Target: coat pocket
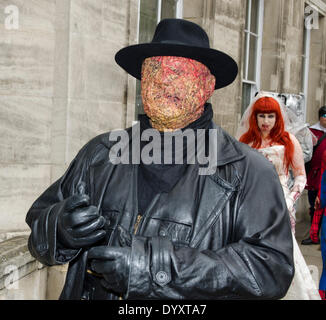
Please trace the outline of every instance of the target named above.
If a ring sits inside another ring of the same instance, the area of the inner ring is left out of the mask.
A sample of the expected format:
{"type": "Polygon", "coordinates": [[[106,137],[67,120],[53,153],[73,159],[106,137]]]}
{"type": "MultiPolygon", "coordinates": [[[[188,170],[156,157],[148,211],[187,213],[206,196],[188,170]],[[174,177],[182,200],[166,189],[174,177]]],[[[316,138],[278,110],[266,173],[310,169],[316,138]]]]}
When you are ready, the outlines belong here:
{"type": "Polygon", "coordinates": [[[146,237],[166,237],[170,239],[174,244],[187,245],[189,244],[191,234],[192,226],[187,224],[177,222],[163,219],[155,218],[148,218],[141,231],[141,234],[146,237]]]}

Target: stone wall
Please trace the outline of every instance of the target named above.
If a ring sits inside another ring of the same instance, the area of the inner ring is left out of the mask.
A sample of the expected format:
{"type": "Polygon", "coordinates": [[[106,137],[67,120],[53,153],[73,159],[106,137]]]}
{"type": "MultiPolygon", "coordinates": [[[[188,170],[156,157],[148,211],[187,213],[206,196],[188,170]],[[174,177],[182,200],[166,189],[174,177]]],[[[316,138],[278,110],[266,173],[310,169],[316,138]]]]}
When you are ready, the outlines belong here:
{"type": "Polygon", "coordinates": [[[264,7],[264,20],[262,50],[261,85],[263,90],[281,93],[285,92],[289,93],[298,94],[301,90],[301,69],[303,46],[304,2],[291,0],[287,1],[281,0],[270,1],[266,0],[264,7]]]}
{"type": "Polygon", "coordinates": [[[54,60],[53,55],[55,44],[55,1],[35,1],[29,2],[15,0],[11,1],[0,1],[0,39],[1,44],[0,57],[0,140],[0,233],[9,230],[22,230],[27,228],[23,217],[32,202],[51,181],[51,134],[54,60]],[[4,8],[9,5],[16,5],[19,10],[19,30],[7,30],[4,23],[5,19],[4,8]]]}
{"type": "MultiPolygon", "coordinates": [[[[137,41],[138,0],[119,0],[36,0],[32,1],[14,0],[5,0],[0,2],[0,146],[0,239],[7,239],[28,229],[25,220],[26,213],[33,202],[51,183],[61,176],[79,149],[93,137],[104,132],[130,125],[133,119],[133,102],[134,82],[114,61],[114,55],[120,48],[137,41]],[[19,24],[18,29],[11,30],[3,23],[8,16],[5,9],[9,6],[14,6],[18,9],[19,24]]],[[[66,270],[57,267],[40,269],[35,267],[29,274],[19,273],[21,288],[33,281],[43,288],[41,292],[24,295],[21,291],[5,291],[4,287],[0,288],[0,296],[10,298],[57,298],[62,286],[62,276],[66,270]],[[45,283],[49,284],[50,288],[46,289],[45,283]]],[[[32,259],[24,246],[23,254],[32,259]]]]}
{"type": "Polygon", "coordinates": [[[206,11],[206,20],[209,15],[209,21],[212,39],[211,46],[216,49],[224,52],[228,54],[237,62],[239,70],[239,74],[232,84],[224,88],[217,90],[212,98],[212,102],[214,107],[214,121],[230,134],[235,134],[240,118],[241,106],[242,84],[241,79],[243,43],[243,32],[245,21],[245,8],[242,0],[236,0],[232,1],[211,1],[212,12],[207,6],[206,11]]]}
{"type": "MultiPolygon", "coordinates": [[[[305,13],[305,5],[311,5],[314,9],[322,12],[326,9],[326,5],[319,1],[311,1],[283,0],[264,0],[264,22],[262,52],[261,77],[261,86],[262,90],[284,93],[299,94],[302,92],[302,54],[303,54],[305,19],[310,12],[305,13]]],[[[310,58],[306,118],[307,123],[313,124],[318,121],[318,112],[319,107],[326,103],[325,79],[326,61],[325,38],[326,40],[325,17],[320,14],[319,19],[318,28],[311,29],[310,58]]]]}
{"type": "Polygon", "coordinates": [[[54,81],[56,85],[54,93],[52,144],[52,162],[55,166],[52,176],[53,180],[62,174],[63,170],[76,154],[81,147],[94,136],[113,129],[126,127],[126,120],[128,77],[114,61],[114,56],[117,51],[129,43],[130,17],[137,14],[136,4],[137,0],[123,1],[106,1],[72,0],[58,2],[57,36],[55,56],[57,65],[61,68],[56,68],[54,81]]]}
{"type": "MultiPolygon", "coordinates": [[[[311,29],[311,45],[309,73],[309,89],[308,100],[307,107],[308,105],[307,121],[312,124],[316,123],[318,120],[318,110],[322,105],[326,105],[326,37],[326,27],[325,16],[319,16],[318,29],[311,29]]],[[[326,3],[324,7],[326,9],[326,3]]]]}
{"type": "MultiPolygon", "coordinates": [[[[225,52],[231,56],[237,63],[241,72],[242,58],[243,42],[243,31],[245,19],[245,9],[241,0],[223,1],[206,0],[202,1],[184,0],[184,18],[199,24],[205,29],[209,36],[210,42],[210,46],[215,49],[225,52]]],[[[214,113],[214,121],[224,129],[231,134],[235,133],[240,118],[241,106],[241,73],[240,72],[235,81],[230,86],[215,91],[211,99],[214,113]]]]}
{"type": "Polygon", "coordinates": [[[5,19],[4,8],[9,5],[15,5],[19,10],[19,30],[8,30],[0,23],[1,48],[0,57],[1,62],[0,89],[0,176],[0,232],[26,229],[25,214],[32,203],[42,191],[62,174],[79,149],[91,138],[109,130],[125,127],[127,122],[126,116],[129,81],[127,74],[118,67],[114,60],[115,51],[135,40],[129,34],[135,35],[136,21],[133,17],[137,16],[137,0],[123,1],[49,0],[27,1],[12,0],[0,2],[0,22],[5,19]]]}
{"type": "Polygon", "coordinates": [[[47,270],[44,266],[31,257],[27,247],[27,236],[18,236],[4,241],[0,243],[0,300],[25,300],[46,299],[47,281],[48,275],[47,270]]]}

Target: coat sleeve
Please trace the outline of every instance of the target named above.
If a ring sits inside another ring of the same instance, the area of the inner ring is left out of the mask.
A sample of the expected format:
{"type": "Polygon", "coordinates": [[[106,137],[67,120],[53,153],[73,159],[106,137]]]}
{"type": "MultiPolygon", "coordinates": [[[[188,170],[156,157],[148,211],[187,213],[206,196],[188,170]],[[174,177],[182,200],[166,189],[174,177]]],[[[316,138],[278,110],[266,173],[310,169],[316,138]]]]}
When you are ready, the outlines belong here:
{"type": "Polygon", "coordinates": [[[235,226],[226,226],[233,230],[233,240],[217,250],[209,250],[187,247],[177,247],[167,238],[158,237],[150,238],[134,236],[132,245],[131,266],[127,298],[132,299],[266,299],[278,299],[284,297],[294,276],[292,237],[289,218],[282,188],[275,170],[266,160],[261,159],[253,165],[248,165],[242,178],[243,183],[242,188],[235,196],[233,212],[235,226]]]}
{"type": "Polygon", "coordinates": [[[28,240],[28,247],[32,256],[45,265],[50,266],[69,262],[77,256],[80,250],[68,249],[61,246],[57,239],[57,224],[60,208],[63,204],[63,200],[76,193],[78,183],[85,180],[85,170],[83,166],[86,162],[83,158],[83,148],[72,162],[63,176],[49,187],[32,205],[27,214],[26,218],[26,222],[31,229],[31,233],[28,240]]]}

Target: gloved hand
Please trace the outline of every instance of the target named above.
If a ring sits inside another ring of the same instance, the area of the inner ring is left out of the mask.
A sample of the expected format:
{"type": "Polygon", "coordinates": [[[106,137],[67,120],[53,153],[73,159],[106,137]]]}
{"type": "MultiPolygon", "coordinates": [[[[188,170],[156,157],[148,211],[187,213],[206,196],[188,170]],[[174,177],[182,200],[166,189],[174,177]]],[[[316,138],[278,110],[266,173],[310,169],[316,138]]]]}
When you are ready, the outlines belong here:
{"type": "Polygon", "coordinates": [[[58,220],[58,241],[66,248],[78,249],[91,246],[100,240],[105,236],[106,232],[103,228],[105,223],[105,218],[99,215],[97,207],[93,206],[89,206],[89,196],[84,193],[84,187],[83,185],[79,187],[79,193],[72,196],[64,200],[60,207],[60,209],[58,220]]]}
{"type": "Polygon", "coordinates": [[[104,278],[101,283],[106,288],[115,292],[119,294],[124,294],[127,292],[128,286],[130,268],[130,264],[131,250],[129,247],[117,247],[99,246],[91,248],[88,252],[88,259],[92,259],[91,264],[91,269],[98,274],[102,274],[104,278]]]}

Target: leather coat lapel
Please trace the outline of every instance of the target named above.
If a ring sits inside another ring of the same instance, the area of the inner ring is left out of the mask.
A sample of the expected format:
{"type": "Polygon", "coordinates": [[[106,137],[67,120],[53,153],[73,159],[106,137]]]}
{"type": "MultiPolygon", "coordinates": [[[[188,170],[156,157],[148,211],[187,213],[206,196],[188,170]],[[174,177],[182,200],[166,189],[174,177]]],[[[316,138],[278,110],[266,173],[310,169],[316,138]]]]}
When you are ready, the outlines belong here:
{"type": "Polygon", "coordinates": [[[96,206],[100,209],[102,204],[103,198],[109,181],[116,166],[109,162],[107,162],[103,164],[98,166],[92,167],[90,167],[90,193],[91,203],[96,206]]]}
{"type": "Polygon", "coordinates": [[[217,166],[222,166],[226,164],[241,160],[246,156],[239,150],[234,142],[236,142],[236,140],[232,137],[228,135],[226,135],[224,131],[218,126],[213,122],[212,123],[212,129],[214,129],[217,131],[217,135],[216,144],[214,144],[216,155],[217,166]]]}

